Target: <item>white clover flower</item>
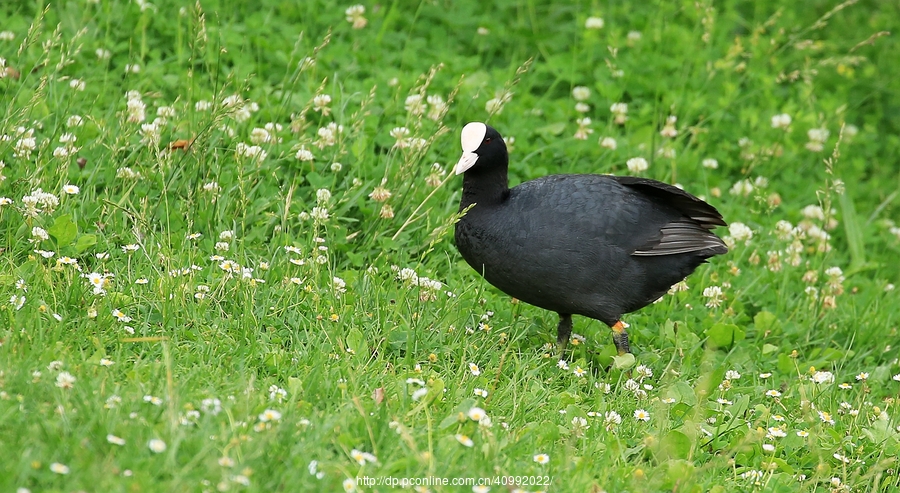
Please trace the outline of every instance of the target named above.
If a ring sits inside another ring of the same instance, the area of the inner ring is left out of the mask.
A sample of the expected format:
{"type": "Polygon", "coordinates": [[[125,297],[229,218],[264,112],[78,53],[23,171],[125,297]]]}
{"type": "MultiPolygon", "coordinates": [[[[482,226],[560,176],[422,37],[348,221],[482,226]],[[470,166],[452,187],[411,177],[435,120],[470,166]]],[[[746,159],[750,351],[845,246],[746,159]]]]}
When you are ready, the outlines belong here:
{"type": "Polygon", "coordinates": [[[731,188],[729,193],[732,195],[736,195],[745,197],[752,193],[755,188],[753,184],[748,179],[743,179],[736,182],[731,188]]]}
{"type": "Polygon", "coordinates": [[[810,141],[805,144],[806,149],[812,152],[820,152],[824,150],[824,143],[827,139],[829,135],[829,131],[823,128],[821,129],[810,129],[807,133],[810,141]]]}
{"type": "Polygon", "coordinates": [[[427,145],[428,141],[423,138],[411,138],[407,140],[407,146],[410,148],[419,150],[420,149],[424,149],[427,145]]]}
{"type": "Polygon", "coordinates": [[[826,383],[834,383],[834,374],[829,371],[816,371],[812,377],[812,381],[819,384],[826,383]]]}
{"type": "Polygon", "coordinates": [[[125,439],[119,437],[115,435],[109,434],[106,436],[108,443],[121,446],[125,445],[126,443],[125,439]]]}
{"type": "Polygon", "coordinates": [[[254,144],[260,144],[267,143],[273,140],[268,130],[261,128],[257,127],[252,130],[250,134],[250,141],[254,144]]]}
{"type": "Polygon", "coordinates": [[[440,95],[429,95],[426,99],[429,108],[427,116],[430,120],[438,121],[444,116],[449,108],[449,106],[440,95]]]}
{"type": "Polygon", "coordinates": [[[630,159],[626,161],[626,165],[628,169],[631,173],[639,173],[647,170],[649,166],[647,160],[641,157],[636,157],[630,159]]]}
{"type": "Polygon", "coordinates": [[[314,111],[321,112],[324,116],[328,116],[332,110],[329,106],[332,100],[331,96],[327,94],[317,94],[313,99],[313,107],[314,111]]]}
{"type": "Polygon", "coordinates": [[[677,136],[678,132],[674,125],[677,121],[677,116],[668,116],[664,128],[660,131],[660,135],[667,138],[673,138],[677,136]]]}
{"type": "Polygon", "coordinates": [[[503,100],[499,98],[492,98],[487,100],[484,104],[484,110],[491,114],[495,114],[499,115],[503,110],[503,100]]]}
{"type": "Polygon", "coordinates": [[[420,94],[413,94],[408,96],[405,100],[404,107],[406,111],[413,115],[421,115],[425,113],[426,105],[423,96],[420,94]]]}
{"type": "Polygon", "coordinates": [[[146,118],[145,112],[146,106],[142,101],[140,93],[136,91],[129,91],[126,95],[127,121],[133,123],[138,123],[143,122],[146,118]]]}
{"type": "Polygon", "coordinates": [[[811,129],[807,131],[808,138],[812,141],[819,142],[821,143],[826,141],[831,133],[827,129],[823,128],[818,128],[816,129],[811,129]]]}
{"type": "Polygon", "coordinates": [[[234,149],[239,156],[249,158],[249,159],[261,162],[267,157],[267,152],[258,145],[253,145],[249,146],[243,143],[238,143],[234,149]]]}
{"type": "Polygon", "coordinates": [[[28,159],[31,157],[31,153],[36,149],[37,144],[36,139],[33,135],[34,129],[29,129],[21,133],[14,146],[13,153],[14,157],[28,159]]]}
{"type": "Polygon", "coordinates": [[[326,203],[330,200],[332,195],[329,189],[318,189],[316,193],[317,202],[321,204],[322,203],[326,203]]]}
{"type": "Polygon", "coordinates": [[[366,10],[364,6],[359,4],[346,8],[345,13],[347,22],[351,23],[354,29],[361,29],[365,27],[368,21],[364,16],[366,10]]]}
{"type": "Polygon", "coordinates": [[[753,231],[749,227],[744,224],[740,222],[733,222],[729,224],[729,232],[731,237],[737,242],[746,242],[753,238],[753,231]]]}
{"type": "Polygon", "coordinates": [[[601,137],[599,141],[600,146],[612,150],[617,150],[617,144],[616,140],[612,137],[601,137]]]}
{"type": "Polygon", "coordinates": [[[702,166],[709,169],[717,169],[719,164],[717,160],[713,158],[707,158],[702,161],[702,166]]]}
{"type": "Polygon", "coordinates": [[[76,381],[76,379],[73,375],[68,372],[62,371],[57,376],[55,385],[60,388],[68,390],[73,388],[76,381]]]}
{"type": "Polygon", "coordinates": [[[346,292],[346,282],[342,279],[339,277],[333,277],[333,287],[335,291],[339,293],[343,293],[346,292]]]}
{"type": "Polygon", "coordinates": [[[771,119],[771,127],[779,129],[786,129],[791,125],[792,119],[790,115],[786,114],[776,114],[771,119]]]}
{"type": "Polygon", "coordinates": [[[589,88],[585,86],[575,86],[572,90],[572,94],[573,98],[577,101],[583,101],[587,100],[590,96],[591,92],[589,88]]]}
{"type": "Polygon", "coordinates": [[[319,138],[314,144],[321,149],[335,145],[336,141],[335,133],[333,129],[328,127],[322,127],[318,129],[317,134],[319,138]]]}
{"type": "Polygon", "coordinates": [[[623,125],[627,120],[628,105],[625,103],[615,103],[611,105],[610,110],[614,117],[614,121],[616,124],[623,125]]]}
{"type": "Polygon", "coordinates": [[[407,138],[410,133],[409,129],[405,127],[394,127],[390,132],[390,136],[397,140],[394,147],[403,148],[408,147],[407,138]]]}
{"type": "Polygon", "coordinates": [[[301,146],[301,148],[297,151],[296,155],[296,159],[303,161],[312,161],[316,158],[311,151],[307,150],[305,146],[301,146]]]}
{"type": "Polygon", "coordinates": [[[756,470],[750,470],[744,472],[740,475],[742,479],[747,479],[753,481],[759,481],[763,479],[765,475],[762,471],[756,470]]]}
{"type": "Polygon", "coordinates": [[[639,365],[635,368],[635,372],[641,379],[647,378],[651,378],[653,375],[652,369],[644,365],[639,365]]]}
{"type": "Polygon", "coordinates": [[[610,112],[616,115],[622,115],[627,114],[628,110],[628,105],[625,103],[618,102],[612,104],[610,108],[610,112]]]}
{"type": "Polygon", "coordinates": [[[152,452],[156,453],[160,453],[164,452],[167,448],[166,444],[163,440],[159,439],[151,439],[148,443],[148,447],[152,452]]]}
{"type": "Polygon", "coordinates": [[[314,219],[320,222],[328,220],[330,216],[327,208],[321,207],[313,207],[309,215],[314,219]]]}
{"type": "Polygon", "coordinates": [[[709,299],[705,305],[709,308],[714,308],[720,306],[724,299],[724,294],[720,286],[709,286],[703,290],[703,296],[709,299]]]}
{"type": "Polygon", "coordinates": [[[603,19],[599,17],[591,16],[586,19],[585,24],[585,29],[602,29],[605,24],[603,19]]]}
{"type": "Polygon", "coordinates": [[[36,226],[32,228],[32,237],[37,241],[43,241],[49,239],[49,235],[45,229],[36,226]]]}
{"type": "Polygon", "coordinates": [[[593,133],[593,129],[590,129],[589,126],[592,123],[590,117],[585,117],[576,120],[578,128],[574,136],[574,138],[581,140],[586,140],[589,134],[593,133]]]}
{"type": "Polygon", "coordinates": [[[201,401],[201,410],[206,413],[216,415],[221,411],[221,400],[214,398],[206,398],[201,401]]]}
{"type": "Polygon", "coordinates": [[[155,122],[145,124],[141,124],[140,133],[142,137],[141,142],[146,145],[155,147],[158,146],[161,139],[161,127],[155,122]]]}
{"type": "Polygon", "coordinates": [[[175,108],[171,106],[161,106],[157,108],[157,116],[164,119],[175,118],[177,114],[175,108]]]}
{"type": "Polygon", "coordinates": [[[617,425],[621,424],[622,420],[621,416],[618,412],[610,410],[606,412],[604,416],[604,420],[607,430],[611,431],[617,425]]]}

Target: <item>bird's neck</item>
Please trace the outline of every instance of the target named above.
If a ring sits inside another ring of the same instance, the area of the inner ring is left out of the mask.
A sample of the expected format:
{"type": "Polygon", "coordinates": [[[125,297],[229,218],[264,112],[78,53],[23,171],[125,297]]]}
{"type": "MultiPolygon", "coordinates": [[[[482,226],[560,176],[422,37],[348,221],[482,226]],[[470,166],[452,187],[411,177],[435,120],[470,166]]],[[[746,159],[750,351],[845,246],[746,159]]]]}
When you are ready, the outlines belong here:
{"type": "Polygon", "coordinates": [[[460,205],[460,212],[473,204],[486,205],[493,205],[501,203],[506,200],[509,194],[508,179],[508,167],[505,163],[501,166],[495,165],[486,170],[480,170],[472,169],[464,174],[462,195],[460,205]]]}

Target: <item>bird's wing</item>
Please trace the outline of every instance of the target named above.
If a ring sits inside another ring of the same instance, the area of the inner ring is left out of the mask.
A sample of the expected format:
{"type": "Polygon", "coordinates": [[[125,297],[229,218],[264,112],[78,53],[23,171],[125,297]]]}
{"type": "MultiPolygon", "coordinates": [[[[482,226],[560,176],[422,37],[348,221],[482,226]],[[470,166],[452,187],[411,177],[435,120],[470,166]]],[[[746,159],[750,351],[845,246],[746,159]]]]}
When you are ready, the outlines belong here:
{"type": "Polygon", "coordinates": [[[728,226],[721,214],[712,206],[685,191],[674,186],[651,179],[623,176],[615,176],[614,179],[624,186],[640,192],[678,210],[683,214],[697,222],[701,227],[710,230],[717,226],[728,226]]]}
{"type": "Polygon", "coordinates": [[[727,252],[727,248],[723,241],[710,231],[715,227],[727,225],[720,213],[712,206],[677,187],[653,180],[635,177],[614,177],[619,183],[648,197],[660,204],[676,209],[684,216],[680,219],[670,221],[660,228],[659,232],[634,251],[631,255],[640,256],[651,256],[672,255],[707,250],[715,254],[723,254],[727,252]]]}
{"type": "Polygon", "coordinates": [[[637,256],[649,256],[672,255],[704,250],[709,250],[718,254],[723,254],[727,252],[727,247],[721,239],[697,222],[689,219],[673,221],[660,228],[659,235],[636,250],[631,254],[637,256]]]}

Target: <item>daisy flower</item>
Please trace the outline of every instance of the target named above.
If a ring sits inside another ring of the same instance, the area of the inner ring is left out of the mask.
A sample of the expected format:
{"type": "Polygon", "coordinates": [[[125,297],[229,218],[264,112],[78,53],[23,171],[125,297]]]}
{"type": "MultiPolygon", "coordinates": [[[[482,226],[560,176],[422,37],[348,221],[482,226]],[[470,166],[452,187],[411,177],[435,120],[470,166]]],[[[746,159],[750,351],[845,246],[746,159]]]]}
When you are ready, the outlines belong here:
{"type": "Polygon", "coordinates": [[[466,435],[462,434],[456,434],[455,439],[461,444],[467,447],[473,447],[474,443],[472,439],[466,435]]]}

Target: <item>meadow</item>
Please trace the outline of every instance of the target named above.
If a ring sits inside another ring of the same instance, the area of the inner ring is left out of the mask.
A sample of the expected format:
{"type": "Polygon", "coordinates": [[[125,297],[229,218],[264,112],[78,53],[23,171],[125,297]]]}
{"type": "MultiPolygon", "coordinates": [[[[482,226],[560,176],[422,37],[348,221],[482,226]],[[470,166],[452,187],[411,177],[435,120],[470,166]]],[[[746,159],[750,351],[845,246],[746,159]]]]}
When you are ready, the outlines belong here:
{"type": "Polygon", "coordinates": [[[819,0],[806,2],[682,1],[652,3],[432,0],[337,5],[328,1],[75,1],[4,3],[0,8],[0,394],[0,492],[149,491],[493,491],[888,492],[900,489],[900,291],[900,82],[896,2],[819,0]],[[510,184],[554,173],[628,173],[677,184],[717,206],[730,226],[718,229],[731,251],[703,266],[654,304],[627,316],[634,355],[617,356],[605,324],[576,316],[573,338],[562,361],[555,356],[556,314],[517,302],[490,286],[462,260],[452,243],[462,181],[451,172],[460,154],[459,130],[469,121],[489,121],[510,145],[510,184]]]}

